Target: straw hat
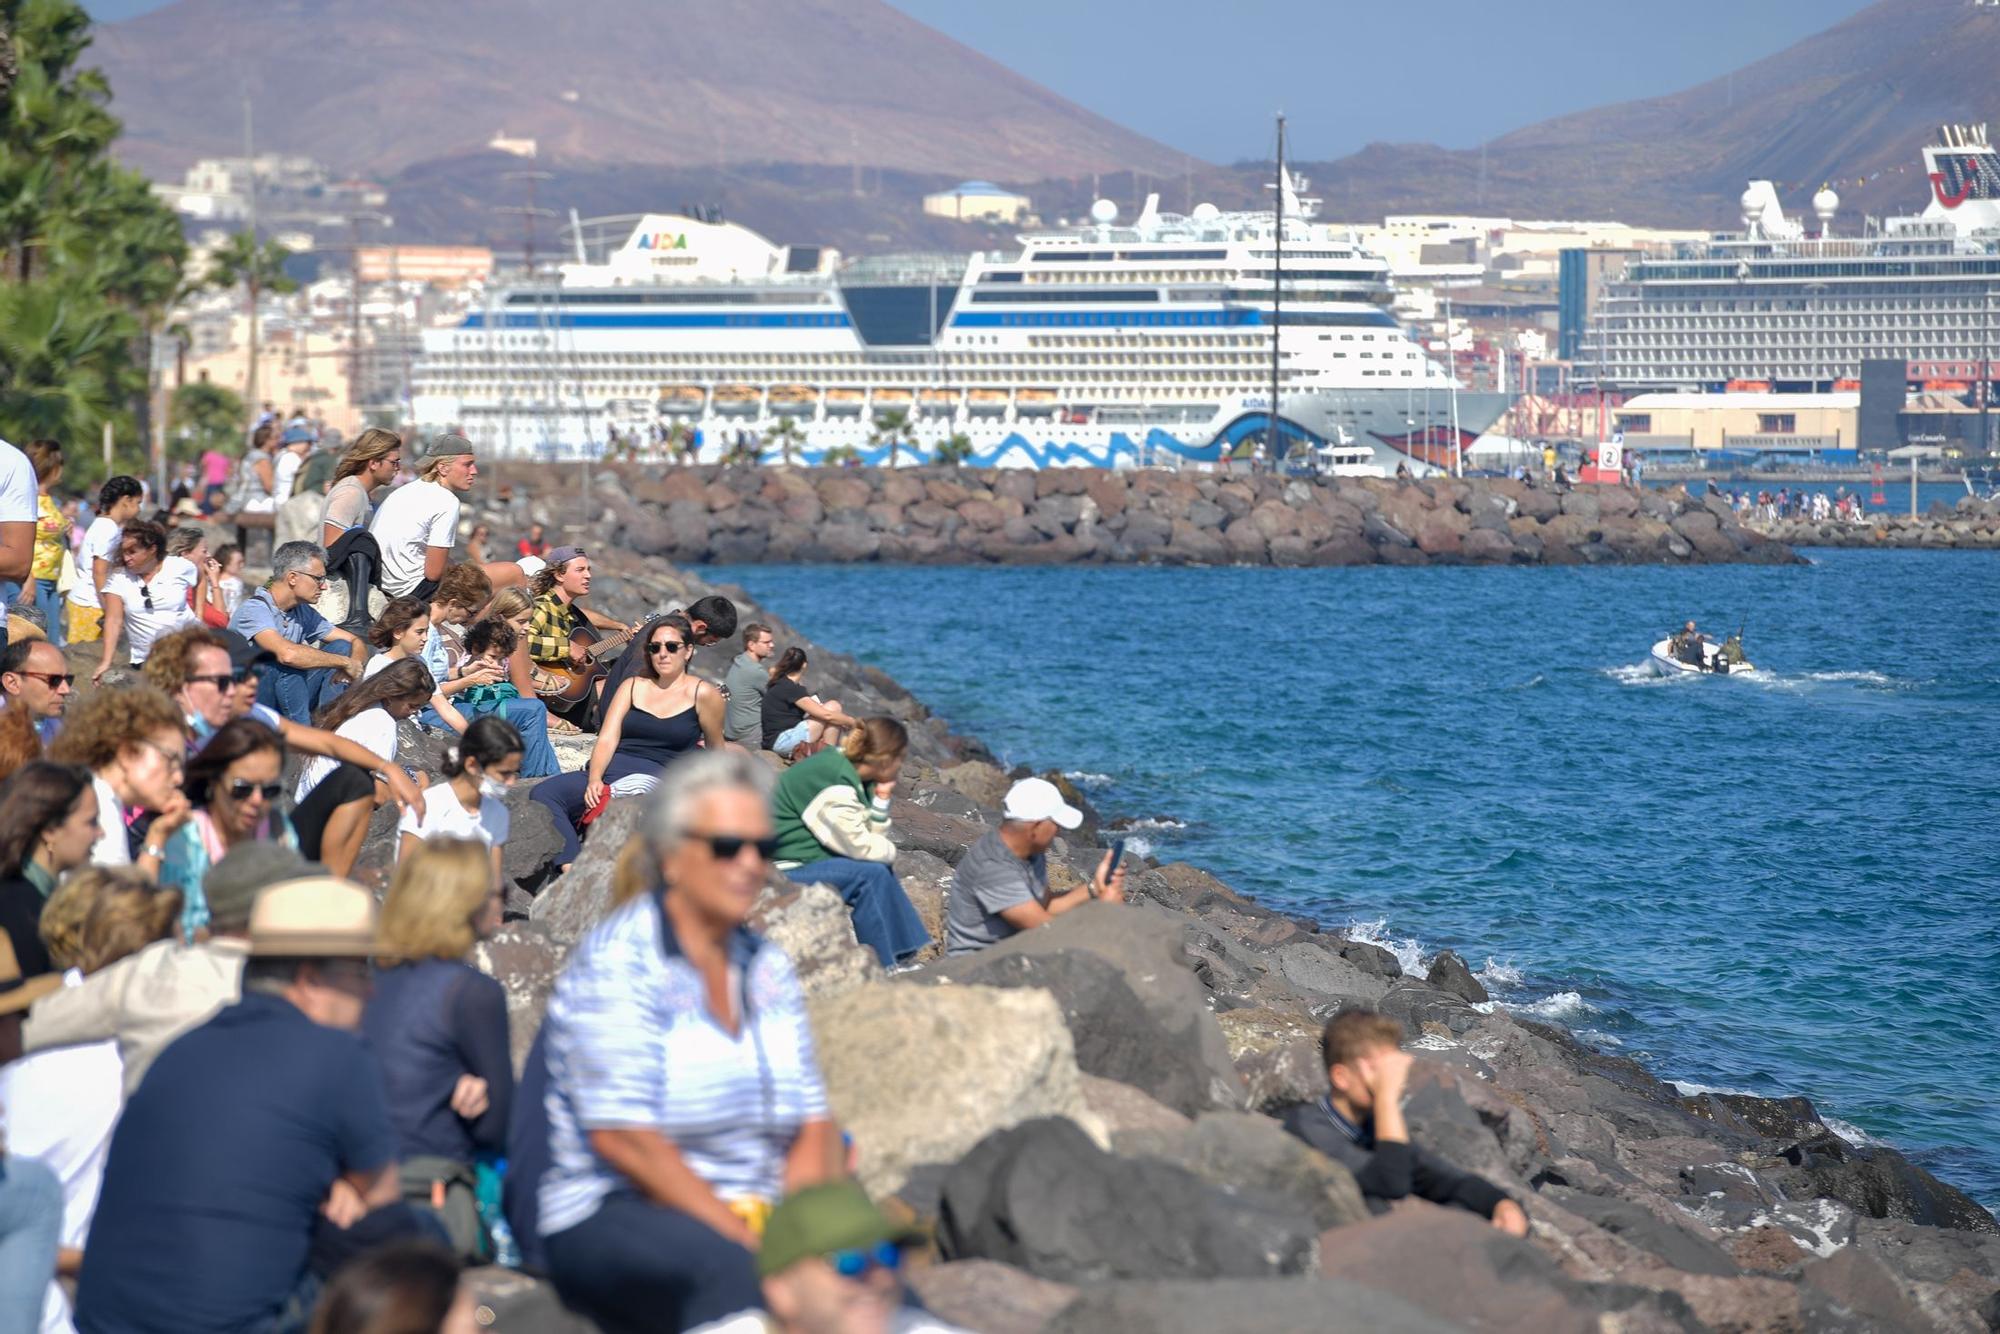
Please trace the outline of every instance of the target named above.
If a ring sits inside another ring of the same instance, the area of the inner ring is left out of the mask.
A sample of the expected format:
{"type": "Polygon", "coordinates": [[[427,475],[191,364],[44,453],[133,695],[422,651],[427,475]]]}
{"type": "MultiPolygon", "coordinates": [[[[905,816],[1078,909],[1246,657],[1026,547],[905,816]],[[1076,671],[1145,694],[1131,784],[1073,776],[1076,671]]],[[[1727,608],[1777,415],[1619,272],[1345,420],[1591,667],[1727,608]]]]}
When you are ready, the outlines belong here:
{"type": "Polygon", "coordinates": [[[376,951],[376,911],[372,896],[352,881],[320,875],[276,883],[258,894],[250,915],[249,951],[252,956],[291,958],[338,957],[368,957],[376,951]]]}
{"type": "Polygon", "coordinates": [[[37,1000],[60,988],[62,981],[60,974],[48,974],[24,980],[11,940],[4,932],[0,932],[0,1016],[24,1011],[37,1000]]]}

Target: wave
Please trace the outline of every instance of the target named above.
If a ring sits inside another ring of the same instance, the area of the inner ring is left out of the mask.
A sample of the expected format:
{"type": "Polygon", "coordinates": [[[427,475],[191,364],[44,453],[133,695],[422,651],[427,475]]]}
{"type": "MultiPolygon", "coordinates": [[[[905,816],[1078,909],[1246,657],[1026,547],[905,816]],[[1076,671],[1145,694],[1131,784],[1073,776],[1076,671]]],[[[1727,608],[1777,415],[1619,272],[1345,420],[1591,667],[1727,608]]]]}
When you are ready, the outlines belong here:
{"type": "Polygon", "coordinates": [[[1426,971],[1423,965],[1424,949],[1415,938],[1391,936],[1388,931],[1386,918],[1371,921],[1352,920],[1347,925],[1343,933],[1351,940],[1377,946],[1392,953],[1405,973],[1422,977],[1426,971]]]}
{"type": "Polygon", "coordinates": [[[1497,961],[1489,956],[1475,976],[1488,990],[1518,988],[1524,983],[1524,975],[1512,965],[1497,961]]]}
{"type": "Polygon", "coordinates": [[[1508,1007],[1515,1013],[1545,1020],[1565,1020],[1577,1016],[1594,1013],[1595,1009],[1585,1001],[1578,991],[1561,991],[1538,1001],[1508,1007]]]}
{"type": "Polygon", "coordinates": [[[1114,780],[1111,775],[1091,771],[1071,770],[1062,772],[1063,777],[1080,788],[1087,790],[1100,790],[1111,785],[1114,780]]]}
{"type": "Polygon", "coordinates": [[[1684,1096],[1692,1097],[1707,1094],[1713,1094],[1761,1098],[1767,1096],[1746,1089],[1724,1086],[1712,1086],[1693,1081],[1679,1080],[1669,1080],[1668,1082],[1684,1096]]]}
{"type": "Polygon", "coordinates": [[[1820,1120],[1827,1128],[1854,1146],[1859,1147],[1881,1144],[1882,1142],[1861,1128],[1839,1118],[1821,1113],[1820,1120]]]}
{"type": "Polygon", "coordinates": [[[1700,679],[1692,674],[1660,675],[1647,663],[1636,663],[1604,668],[1603,673],[1621,685],[1639,687],[1662,687],[1700,679]]]}
{"type": "Polygon", "coordinates": [[[1140,817],[1138,818],[1117,820],[1105,827],[1108,831],[1121,834],[1130,831],[1173,831],[1184,830],[1189,827],[1188,822],[1170,817],[1140,817]]]}

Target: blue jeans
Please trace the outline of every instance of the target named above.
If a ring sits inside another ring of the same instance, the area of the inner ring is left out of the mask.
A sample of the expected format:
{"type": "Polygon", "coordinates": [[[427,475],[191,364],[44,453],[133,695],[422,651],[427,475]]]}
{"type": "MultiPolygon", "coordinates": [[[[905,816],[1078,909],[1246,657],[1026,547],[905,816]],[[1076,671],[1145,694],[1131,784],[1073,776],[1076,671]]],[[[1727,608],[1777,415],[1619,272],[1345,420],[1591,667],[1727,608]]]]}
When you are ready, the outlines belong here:
{"type": "Polygon", "coordinates": [[[885,969],[922,949],[931,939],[923,922],[908,899],[889,864],[845,858],[827,858],[786,870],[785,875],[799,885],[822,883],[834,888],[848,905],[857,941],[873,950],[885,969]]]}
{"type": "Polygon", "coordinates": [[[274,709],[286,718],[301,725],[312,725],[313,714],[347,687],[347,677],[330,667],[301,669],[270,663],[263,668],[259,679],[257,702],[274,709]]]}
{"type": "MultiPolygon", "coordinates": [[[[522,736],[524,745],[521,776],[525,778],[541,778],[561,772],[558,758],[548,736],[548,708],[538,699],[518,698],[475,708],[458,707],[460,712],[468,721],[493,713],[501,713],[522,736]]],[[[420,724],[434,731],[449,732],[448,726],[434,708],[428,706],[417,716],[420,724]]]]}
{"type": "MultiPolygon", "coordinates": [[[[586,812],[585,797],[588,779],[586,770],[578,770],[548,778],[529,792],[530,798],[549,809],[564,846],[554,859],[558,866],[568,866],[574,863],[580,852],[579,822],[586,812]]],[[[603,779],[607,786],[624,777],[643,774],[657,774],[661,769],[657,763],[614,752],[603,779]]]]}
{"type": "Polygon", "coordinates": [[[0,1330],[38,1330],[45,1301],[54,1272],[63,1211],[63,1189],[53,1172],[39,1161],[9,1154],[0,1163],[0,1330]]]}
{"type": "Polygon", "coordinates": [[[636,1334],[693,1328],[748,1309],[762,1309],[763,1299],[751,1252],[683,1213],[650,1203],[629,1192],[607,1196],[589,1219],[545,1238],[551,1277],[563,1302],[595,1322],[609,1334],[636,1334]]]}
{"type": "Polygon", "coordinates": [[[45,629],[49,642],[59,648],[65,647],[65,599],[57,588],[57,581],[53,579],[36,579],[35,605],[43,616],[45,629]]]}

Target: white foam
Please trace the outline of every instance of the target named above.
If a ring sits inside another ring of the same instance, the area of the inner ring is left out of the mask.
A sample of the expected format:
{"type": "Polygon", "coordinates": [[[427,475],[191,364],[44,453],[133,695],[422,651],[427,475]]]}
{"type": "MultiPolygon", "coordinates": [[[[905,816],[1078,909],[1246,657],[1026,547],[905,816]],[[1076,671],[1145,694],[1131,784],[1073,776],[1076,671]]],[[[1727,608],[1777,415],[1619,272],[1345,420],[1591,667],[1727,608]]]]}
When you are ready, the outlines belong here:
{"type": "Polygon", "coordinates": [[[1886,686],[1896,684],[1896,679],[1885,674],[1869,670],[1855,671],[1814,672],[1808,674],[1808,679],[1833,682],[1852,682],[1865,684],[1886,686]]]}
{"type": "Polygon", "coordinates": [[[1701,679],[1694,673],[1676,673],[1672,675],[1661,675],[1646,663],[1615,666],[1603,669],[1606,675],[1621,685],[1637,687],[1663,687],[1701,679]]]}
{"type": "Polygon", "coordinates": [[[1859,1127],[1838,1118],[1821,1113],[1820,1120],[1825,1126],[1843,1139],[1858,1147],[1862,1147],[1882,1143],[1877,1139],[1859,1127]]]}
{"type": "Polygon", "coordinates": [[[1114,781],[1110,775],[1091,771],[1075,770],[1077,771],[1064,771],[1062,776],[1080,788],[1091,790],[1107,787],[1114,781]]]}
{"type": "Polygon", "coordinates": [[[1429,1033],[1423,1033],[1405,1044],[1409,1049],[1433,1051],[1455,1050],[1458,1044],[1448,1039],[1429,1033]]]}
{"type": "Polygon", "coordinates": [[[1350,921],[1343,932],[1347,937],[1358,942],[1371,944],[1387,950],[1395,956],[1404,973],[1422,976],[1425,971],[1422,963],[1423,949],[1419,942],[1412,938],[1392,936],[1388,934],[1386,918],[1370,921],[1350,921]]]}
{"type": "Polygon", "coordinates": [[[1546,1020],[1560,1020],[1595,1012],[1577,991],[1562,991],[1535,1002],[1510,1007],[1512,1012],[1546,1020]]]}
{"type": "Polygon", "coordinates": [[[1670,1080],[1668,1082],[1685,1096],[1691,1097],[1706,1094],[1717,1094],[1760,1098],[1766,1096],[1745,1089],[1723,1086],[1712,1086],[1692,1081],[1670,1080]]]}
{"type": "Polygon", "coordinates": [[[1474,976],[1490,991],[1497,988],[1513,988],[1521,986],[1524,980],[1522,973],[1516,968],[1509,964],[1497,961],[1489,956],[1486,960],[1484,967],[1474,976]]]}
{"type": "Polygon", "coordinates": [[[1149,857],[1153,855],[1154,847],[1151,841],[1141,836],[1134,836],[1126,839],[1127,851],[1135,856],[1144,857],[1149,857]]]}
{"type": "Polygon", "coordinates": [[[1116,826],[1111,832],[1123,834],[1128,831],[1172,831],[1188,829],[1188,822],[1168,817],[1144,817],[1125,822],[1116,826]]]}

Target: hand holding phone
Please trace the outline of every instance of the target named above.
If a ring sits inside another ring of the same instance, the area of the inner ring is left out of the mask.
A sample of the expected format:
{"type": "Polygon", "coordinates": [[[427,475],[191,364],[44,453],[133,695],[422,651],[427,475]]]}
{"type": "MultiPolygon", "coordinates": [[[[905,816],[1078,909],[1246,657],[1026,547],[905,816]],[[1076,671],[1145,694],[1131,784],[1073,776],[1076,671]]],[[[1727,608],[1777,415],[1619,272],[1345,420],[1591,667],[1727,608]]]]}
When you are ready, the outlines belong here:
{"type": "Polygon", "coordinates": [[[1123,902],[1123,874],[1120,868],[1125,848],[1125,839],[1117,840],[1101,865],[1098,875],[1087,886],[1092,897],[1115,902],[1123,902]]]}

